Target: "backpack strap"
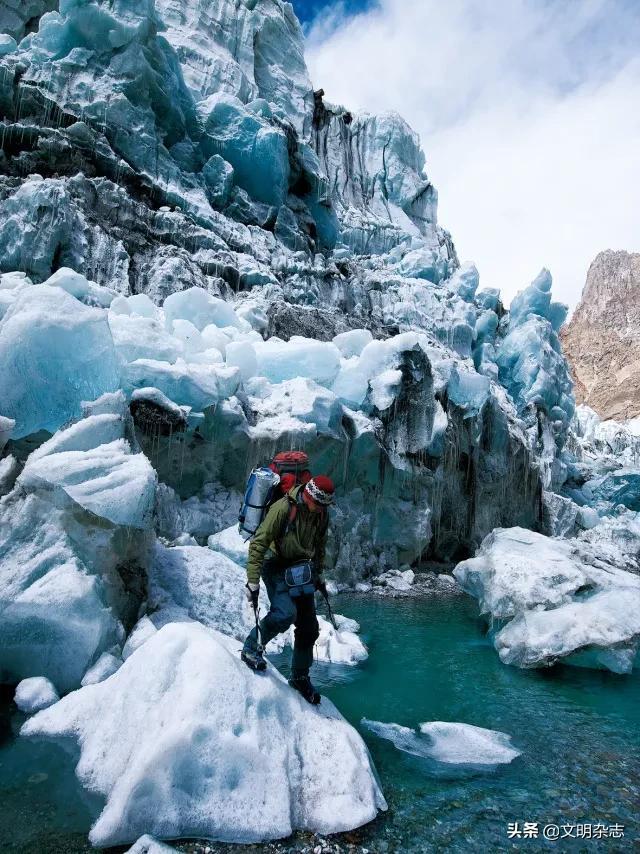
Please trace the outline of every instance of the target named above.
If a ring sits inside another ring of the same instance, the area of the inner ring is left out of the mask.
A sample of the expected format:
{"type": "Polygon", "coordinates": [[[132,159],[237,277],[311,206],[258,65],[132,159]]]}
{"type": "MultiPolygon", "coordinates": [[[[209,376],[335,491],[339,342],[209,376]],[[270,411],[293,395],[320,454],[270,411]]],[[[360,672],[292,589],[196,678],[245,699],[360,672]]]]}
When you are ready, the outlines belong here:
{"type": "Polygon", "coordinates": [[[278,535],[274,541],[278,552],[280,552],[280,544],[295,522],[298,510],[297,503],[288,493],[285,497],[286,497],[289,505],[288,514],[285,518],[278,535]]]}

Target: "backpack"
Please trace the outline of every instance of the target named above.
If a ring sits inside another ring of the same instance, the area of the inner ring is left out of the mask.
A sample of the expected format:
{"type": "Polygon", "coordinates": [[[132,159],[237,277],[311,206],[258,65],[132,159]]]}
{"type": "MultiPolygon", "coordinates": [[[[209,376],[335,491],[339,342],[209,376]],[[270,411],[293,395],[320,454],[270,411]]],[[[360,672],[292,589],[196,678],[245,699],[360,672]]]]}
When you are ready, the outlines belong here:
{"type": "Polygon", "coordinates": [[[269,469],[280,476],[280,481],[278,489],[279,497],[286,495],[290,489],[297,485],[305,485],[311,478],[311,472],[308,467],[309,463],[308,455],[302,451],[288,451],[278,453],[273,459],[269,466],[269,469]]]}
{"type": "MultiPolygon", "coordinates": [[[[245,541],[254,536],[271,505],[277,500],[287,494],[293,486],[307,483],[311,476],[308,466],[309,461],[307,454],[301,451],[290,451],[277,454],[269,465],[253,469],[249,476],[239,514],[239,533],[245,541]]],[[[291,510],[292,522],[295,518],[295,511],[291,510]]]]}

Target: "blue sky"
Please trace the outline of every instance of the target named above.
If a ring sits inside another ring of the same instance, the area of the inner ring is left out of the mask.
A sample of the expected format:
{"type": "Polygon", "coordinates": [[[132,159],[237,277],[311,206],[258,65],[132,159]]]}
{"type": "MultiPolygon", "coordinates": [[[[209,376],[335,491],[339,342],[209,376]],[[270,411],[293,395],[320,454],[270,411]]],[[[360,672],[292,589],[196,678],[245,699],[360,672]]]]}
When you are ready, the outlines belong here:
{"type": "MultiPolygon", "coordinates": [[[[300,21],[306,26],[325,10],[339,5],[331,0],[293,0],[292,4],[300,21]]],[[[341,4],[346,14],[351,15],[362,11],[372,5],[372,0],[348,0],[348,2],[341,4]]]]}
{"type": "Polygon", "coordinates": [[[427,159],[427,170],[439,192],[439,221],[451,231],[461,258],[477,262],[483,286],[499,286],[507,300],[530,281],[544,264],[554,275],[554,293],[573,306],[577,302],[590,261],[603,248],[640,251],[640,0],[348,0],[341,2],[298,0],[294,5],[307,33],[307,58],[314,86],[324,88],[328,100],[371,112],[396,109],[419,132],[427,159]]]}

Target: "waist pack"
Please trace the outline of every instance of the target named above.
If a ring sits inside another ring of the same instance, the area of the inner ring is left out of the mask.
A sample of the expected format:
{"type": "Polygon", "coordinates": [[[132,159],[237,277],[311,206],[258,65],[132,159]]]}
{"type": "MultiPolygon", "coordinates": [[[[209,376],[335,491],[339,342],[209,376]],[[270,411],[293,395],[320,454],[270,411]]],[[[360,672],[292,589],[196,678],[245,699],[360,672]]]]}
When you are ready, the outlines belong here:
{"type": "Polygon", "coordinates": [[[286,568],[284,578],[287,585],[289,594],[293,599],[303,595],[313,594],[315,591],[315,586],[312,579],[312,567],[310,561],[305,561],[286,568]]]}

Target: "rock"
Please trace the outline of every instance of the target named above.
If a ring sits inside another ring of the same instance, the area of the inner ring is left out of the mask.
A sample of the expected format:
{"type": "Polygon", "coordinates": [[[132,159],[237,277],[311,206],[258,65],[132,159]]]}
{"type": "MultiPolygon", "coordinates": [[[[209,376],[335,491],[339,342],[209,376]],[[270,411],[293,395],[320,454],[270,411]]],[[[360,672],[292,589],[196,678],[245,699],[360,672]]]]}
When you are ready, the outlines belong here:
{"type": "Polygon", "coordinates": [[[604,419],[630,419],[640,414],[640,253],[607,250],[596,256],[589,269],[581,300],[570,321],[562,331],[562,342],[576,382],[576,397],[579,402],[588,404],[604,419]]]}

